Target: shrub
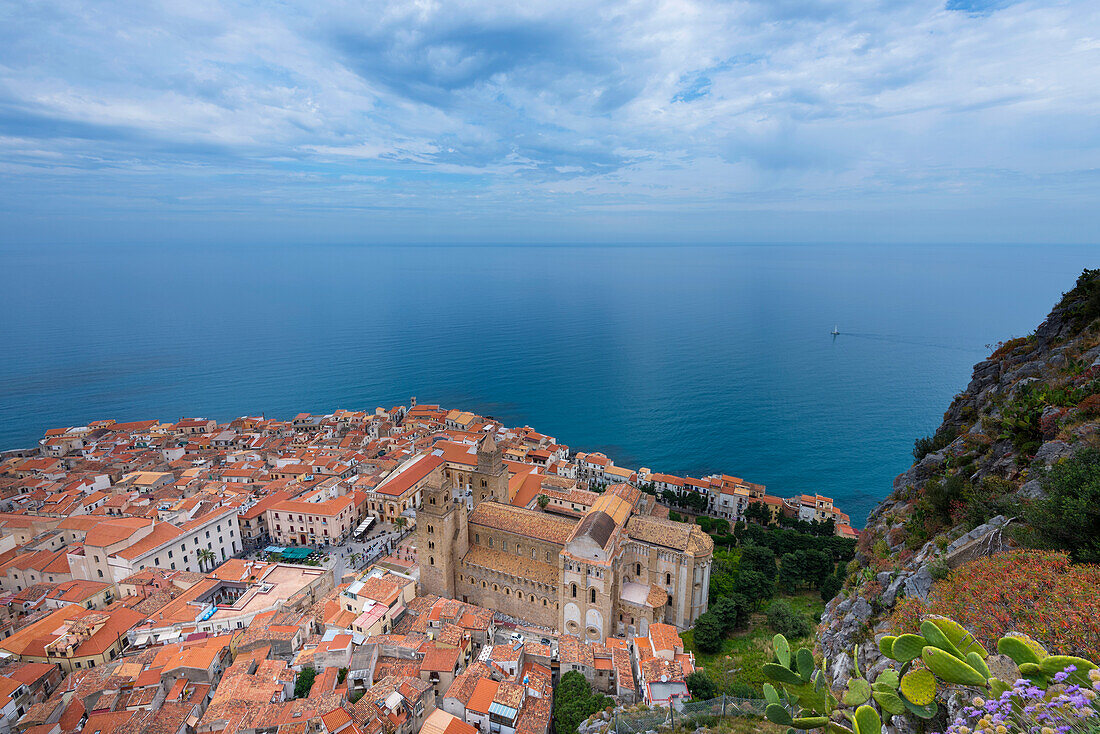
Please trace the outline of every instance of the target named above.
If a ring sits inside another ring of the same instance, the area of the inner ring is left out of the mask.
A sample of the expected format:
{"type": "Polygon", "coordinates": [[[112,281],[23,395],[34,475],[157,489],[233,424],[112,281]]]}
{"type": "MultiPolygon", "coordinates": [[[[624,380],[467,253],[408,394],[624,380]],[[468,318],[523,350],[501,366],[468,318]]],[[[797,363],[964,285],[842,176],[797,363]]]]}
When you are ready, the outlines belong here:
{"type": "Polygon", "coordinates": [[[928,454],[938,451],[944,448],[954,441],[957,436],[956,430],[949,426],[948,428],[939,430],[932,436],[928,436],[916,439],[914,443],[913,455],[915,460],[919,462],[928,454]]]}
{"type": "Polygon", "coordinates": [[[732,696],[737,698],[752,699],[758,700],[762,698],[762,694],[760,690],[748,684],[738,682],[730,685],[727,690],[727,695],[732,696]]]}
{"type": "Polygon", "coordinates": [[[937,614],[951,617],[972,631],[979,641],[989,646],[1007,632],[1018,631],[1032,636],[1050,648],[1089,658],[1100,656],[1100,567],[1092,565],[1073,565],[1065,553],[1032,550],[1007,552],[974,561],[953,571],[949,579],[934,582],[927,603],[911,597],[900,600],[890,621],[898,633],[918,631],[922,614],[937,614]]]}
{"type": "Polygon", "coordinates": [[[1077,326],[1084,326],[1100,316],[1100,269],[1084,269],[1078,279],[1073,289],[1064,295],[1059,305],[1065,307],[1074,320],[1077,326]]]}
{"type": "Polygon", "coordinates": [[[752,609],[751,603],[741,594],[734,593],[719,599],[710,605],[709,612],[713,614],[721,626],[723,634],[729,634],[747,621],[752,609]]]}
{"type": "Polygon", "coordinates": [[[723,624],[713,612],[707,611],[698,617],[694,627],[694,642],[700,652],[713,653],[721,649],[723,636],[723,624]]]}
{"type": "Polygon", "coordinates": [[[1100,417],[1100,394],[1094,394],[1087,397],[1080,402],[1077,406],[1082,418],[1093,419],[1100,417]]]}
{"type": "Polygon", "coordinates": [[[950,570],[946,563],[941,560],[937,560],[929,564],[929,570],[933,580],[941,580],[945,579],[949,576],[950,570]]]}
{"type": "Polygon", "coordinates": [[[812,624],[807,616],[795,611],[785,600],[776,600],[769,606],[767,614],[768,623],[772,630],[787,637],[800,638],[809,635],[812,630],[812,624]]]}
{"type": "Polygon", "coordinates": [[[295,698],[304,698],[309,694],[316,676],[316,671],[312,666],[307,666],[302,669],[297,678],[295,686],[294,695],[295,698]]]}
{"type": "Polygon", "coordinates": [[[843,577],[837,574],[834,574],[827,577],[823,582],[820,589],[820,593],[822,600],[827,602],[839,593],[843,586],[843,577]]]}
{"type": "Polygon", "coordinates": [[[576,731],[578,725],[590,716],[615,703],[612,698],[599,694],[593,694],[590,685],[581,672],[569,671],[563,675],[555,692],[553,703],[553,718],[555,731],[561,734],[569,734],[576,731]]]}
{"type": "Polygon", "coordinates": [[[1032,503],[1027,510],[1028,528],[1024,533],[1025,539],[1033,546],[1068,551],[1075,562],[1100,563],[1100,450],[1087,449],[1059,462],[1039,479],[1047,498],[1032,503]]]}
{"type": "Polygon", "coordinates": [[[715,685],[703,670],[697,670],[685,677],[684,681],[693,698],[697,700],[707,700],[716,697],[719,693],[715,685]]]}

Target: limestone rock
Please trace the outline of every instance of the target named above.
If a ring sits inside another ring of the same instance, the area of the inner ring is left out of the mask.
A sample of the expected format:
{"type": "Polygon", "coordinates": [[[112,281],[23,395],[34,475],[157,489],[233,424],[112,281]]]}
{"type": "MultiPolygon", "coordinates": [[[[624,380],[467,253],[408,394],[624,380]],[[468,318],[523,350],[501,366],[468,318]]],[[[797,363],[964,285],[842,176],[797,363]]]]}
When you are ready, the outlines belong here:
{"type": "Polygon", "coordinates": [[[901,572],[886,588],[882,595],[882,603],[887,607],[891,607],[895,604],[899,591],[901,591],[911,574],[907,572],[901,572]]]}
{"type": "Polygon", "coordinates": [[[1049,467],[1055,462],[1072,454],[1073,452],[1073,447],[1066,443],[1061,441],[1048,441],[1042,445],[1036,454],[1034,461],[1039,462],[1049,467]]]}
{"type": "Polygon", "coordinates": [[[851,627],[857,627],[863,624],[871,617],[873,610],[869,602],[861,597],[856,597],[855,601],[846,615],[843,620],[845,625],[851,627]]]}
{"type": "Polygon", "coordinates": [[[1045,497],[1045,493],[1039,480],[1033,479],[1023,484],[1018,493],[1021,497],[1029,499],[1041,499],[1045,497]]]}
{"type": "Polygon", "coordinates": [[[911,576],[905,580],[904,585],[905,596],[911,598],[916,598],[922,600],[926,600],[933,580],[931,575],[931,571],[928,564],[924,564],[911,576]]]}

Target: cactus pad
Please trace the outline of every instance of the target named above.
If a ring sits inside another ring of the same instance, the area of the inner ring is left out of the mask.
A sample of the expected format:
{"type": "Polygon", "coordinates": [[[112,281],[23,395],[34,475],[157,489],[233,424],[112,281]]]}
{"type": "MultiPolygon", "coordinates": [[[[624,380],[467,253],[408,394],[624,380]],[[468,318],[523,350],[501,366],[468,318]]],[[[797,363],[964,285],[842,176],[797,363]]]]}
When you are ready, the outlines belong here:
{"type": "Polygon", "coordinates": [[[1048,652],[1041,644],[1023,633],[1010,632],[999,640],[997,644],[998,652],[1008,656],[1018,665],[1029,663],[1038,663],[1044,658],[1048,656],[1048,652]]]}
{"type": "Polygon", "coordinates": [[[922,636],[911,634],[904,634],[897,637],[893,642],[891,650],[891,656],[894,660],[904,663],[909,662],[921,656],[921,651],[928,643],[922,636]]]}
{"type": "Polygon", "coordinates": [[[855,734],[881,734],[881,719],[877,711],[872,707],[868,705],[861,705],[855,712],[852,718],[855,734]]]}
{"type": "Polygon", "coordinates": [[[929,670],[944,682],[952,684],[974,686],[985,686],[987,681],[985,676],[957,657],[937,647],[927,646],[922,652],[922,659],[929,670]]]}
{"type": "Polygon", "coordinates": [[[790,645],[783,634],[776,634],[773,639],[774,650],[779,663],[784,667],[790,666],[790,645]]]}
{"type": "Polygon", "coordinates": [[[922,668],[909,671],[900,681],[900,691],[908,701],[918,706],[926,706],[934,700],[937,687],[935,677],[931,671],[927,669],[922,668]]]}
{"type": "Polygon", "coordinates": [[[901,699],[893,692],[876,691],[872,694],[874,699],[884,711],[894,715],[905,714],[906,708],[901,699]]]}
{"type": "Polygon", "coordinates": [[[925,619],[935,625],[964,656],[974,651],[984,659],[988,656],[988,652],[974,637],[967,629],[953,619],[937,615],[929,615],[925,619]]]}
{"type": "Polygon", "coordinates": [[[871,695],[871,687],[866,680],[858,678],[852,678],[848,683],[848,687],[843,699],[844,704],[850,706],[854,706],[866,703],[871,695]]]}

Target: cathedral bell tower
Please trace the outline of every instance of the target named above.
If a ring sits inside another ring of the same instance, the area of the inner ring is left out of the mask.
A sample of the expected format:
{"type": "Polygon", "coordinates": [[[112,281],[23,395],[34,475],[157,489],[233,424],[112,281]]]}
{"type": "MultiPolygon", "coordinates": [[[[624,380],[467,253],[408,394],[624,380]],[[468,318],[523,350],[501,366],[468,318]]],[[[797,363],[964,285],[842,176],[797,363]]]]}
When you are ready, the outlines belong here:
{"type": "Polygon", "coordinates": [[[424,499],[417,513],[417,544],[420,568],[420,595],[433,594],[446,598],[455,598],[455,584],[457,568],[468,549],[467,508],[464,498],[453,499],[451,488],[443,481],[442,467],[438,467],[431,474],[424,489],[424,499]]]}
{"type": "Polygon", "coordinates": [[[486,434],[478,444],[477,453],[477,469],[474,473],[473,484],[473,495],[478,502],[483,500],[490,499],[507,504],[511,502],[508,484],[508,473],[503,460],[503,452],[490,434],[486,434]]]}

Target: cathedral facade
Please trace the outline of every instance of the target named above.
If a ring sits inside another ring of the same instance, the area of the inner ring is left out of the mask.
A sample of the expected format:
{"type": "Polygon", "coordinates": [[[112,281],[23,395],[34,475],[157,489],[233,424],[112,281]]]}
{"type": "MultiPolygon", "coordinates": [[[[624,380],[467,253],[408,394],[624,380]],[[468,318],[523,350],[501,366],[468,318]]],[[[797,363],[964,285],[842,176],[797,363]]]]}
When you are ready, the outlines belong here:
{"type": "Polygon", "coordinates": [[[423,501],[416,515],[421,593],[459,599],[546,627],[593,640],[620,635],[645,635],[653,622],[666,622],[686,629],[707,607],[713,541],[698,526],[659,517],[652,497],[625,483],[608,488],[578,519],[512,504],[508,472],[499,448],[488,435],[477,446],[477,465],[445,463],[435,469],[425,485],[423,501]]]}

